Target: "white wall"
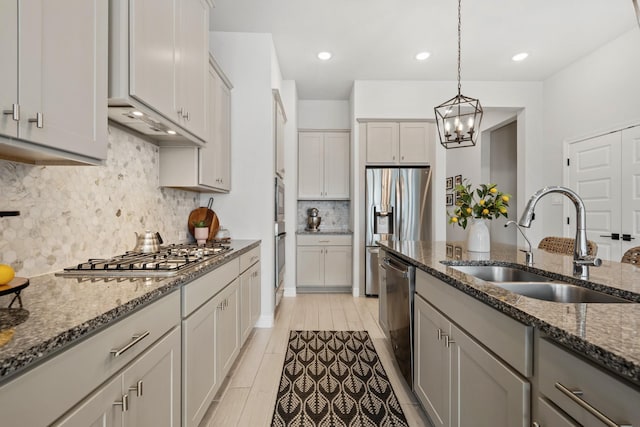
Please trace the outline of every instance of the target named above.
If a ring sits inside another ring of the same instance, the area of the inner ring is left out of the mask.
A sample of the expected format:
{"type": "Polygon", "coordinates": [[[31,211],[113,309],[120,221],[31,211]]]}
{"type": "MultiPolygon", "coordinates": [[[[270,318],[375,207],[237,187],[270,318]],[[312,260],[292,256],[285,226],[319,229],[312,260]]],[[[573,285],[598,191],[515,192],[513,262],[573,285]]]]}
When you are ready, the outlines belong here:
{"type": "MultiPolygon", "coordinates": [[[[234,85],[231,96],[232,189],[228,195],[213,195],[215,199],[213,207],[220,219],[221,225],[228,227],[234,239],[261,239],[262,312],[258,325],[268,327],[273,323],[274,303],[274,171],[275,155],[273,137],[274,133],[272,85],[281,85],[281,76],[277,75],[279,69],[273,65],[274,52],[271,34],[210,32],[210,49],[221,67],[234,85]]],[[[201,199],[203,203],[211,195],[203,195],[201,199]]]]}
{"type": "MultiPolygon", "coordinates": [[[[564,142],[577,140],[614,130],[629,124],[640,124],[640,30],[635,28],[547,79],[543,82],[544,122],[544,144],[549,152],[554,152],[544,170],[549,184],[558,184],[563,182],[564,161],[561,155],[564,142]]],[[[563,219],[562,205],[553,205],[548,201],[542,200],[539,205],[543,210],[545,216],[556,220],[545,223],[545,235],[563,235],[563,219]]],[[[570,226],[565,232],[572,236],[575,230],[570,226]]]]}
{"type": "Polygon", "coordinates": [[[300,100],[298,103],[298,125],[299,129],[351,129],[351,124],[349,112],[350,110],[350,105],[349,101],[343,100],[300,100]]]}

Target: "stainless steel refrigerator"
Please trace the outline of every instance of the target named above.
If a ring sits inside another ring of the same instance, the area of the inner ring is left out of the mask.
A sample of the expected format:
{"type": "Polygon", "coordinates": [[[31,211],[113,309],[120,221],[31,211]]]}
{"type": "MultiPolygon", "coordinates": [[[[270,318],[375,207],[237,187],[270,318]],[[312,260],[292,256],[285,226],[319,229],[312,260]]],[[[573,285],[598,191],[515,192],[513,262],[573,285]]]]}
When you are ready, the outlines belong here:
{"type": "Polygon", "coordinates": [[[366,220],[365,243],[365,294],[371,296],[378,295],[378,248],[375,242],[383,240],[430,240],[430,231],[431,205],[427,196],[429,191],[431,171],[429,167],[418,168],[366,168],[366,183],[365,210],[366,220]]]}

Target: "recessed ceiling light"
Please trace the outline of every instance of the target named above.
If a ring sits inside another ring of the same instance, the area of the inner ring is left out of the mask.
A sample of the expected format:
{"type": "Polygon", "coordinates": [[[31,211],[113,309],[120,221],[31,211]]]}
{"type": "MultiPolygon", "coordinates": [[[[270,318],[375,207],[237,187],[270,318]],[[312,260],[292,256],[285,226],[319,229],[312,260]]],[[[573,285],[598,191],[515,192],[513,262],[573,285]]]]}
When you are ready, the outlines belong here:
{"type": "Polygon", "coordinates": [[[528,57],[528,53],[524,52],[516,54],[512,58],[512,60],[517,62],[522,61],[528,57]]]}
{"type": "Polygon", "coordinates": [[[132,111],[132,114],[137,117],[140,117],[144,115],[142,112],[138,111],[132,111]]]}
{"type": "Polygon", "coordinates": [[[322,52],[318,53],[317,57],[322,60],[329,60],[332,56],[333,55],[329,52],[323,51],[325,52],[322,52]]]}
{"type": "Polygon", "coordinates": [[[430,53],[428,52],[420,52],[415,56],[416,60],[421,61],[423,61],[429,58],[430,57],[430,53]]]}

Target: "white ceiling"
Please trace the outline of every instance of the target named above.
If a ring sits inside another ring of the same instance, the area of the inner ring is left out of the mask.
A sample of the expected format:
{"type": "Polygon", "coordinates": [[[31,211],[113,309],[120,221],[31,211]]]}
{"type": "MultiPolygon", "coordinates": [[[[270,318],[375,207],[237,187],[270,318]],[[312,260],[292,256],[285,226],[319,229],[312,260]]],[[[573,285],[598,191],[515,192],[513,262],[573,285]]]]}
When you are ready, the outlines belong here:
{"type": "MultiPolygon", "coordinates": [[[[216,6],[212,11],[211,30],[218,31],[272,33],[284,80],[296,80],[299,99],[348,99],[353,80],[456,80],[457,1],[450,0],[214,0],[216,6]],[[327,62],[317,60],[316,53],[324,50],[332,52],[334,57],[327,62]],[[420,51],[429,51],[432,55],[427,61],[419,62],[413,58],[420,51]]],[[[462,81],[469,80],[496,81],[540,81],[637,25],[631,0],[466,0],[462,4],[462,81]],[[512,55],[524,51],[529,52],[529,58],[519,64],[511,60],[512,55]]],[[[639,52],[620,52],[622,56],[639,52]]]]}

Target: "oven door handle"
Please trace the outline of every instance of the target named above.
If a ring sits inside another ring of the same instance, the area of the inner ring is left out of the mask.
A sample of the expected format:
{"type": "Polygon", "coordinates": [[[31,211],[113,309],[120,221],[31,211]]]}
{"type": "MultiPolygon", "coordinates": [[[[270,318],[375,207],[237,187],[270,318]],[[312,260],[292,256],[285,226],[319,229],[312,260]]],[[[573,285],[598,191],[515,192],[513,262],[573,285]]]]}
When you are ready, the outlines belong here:
{"type": "Polygon", "coordinates": [[[401,269],[393,265],[392,265],[391,261],[393,261],[389,258],[387,257],[383,259],[383,261],[384,265],[395,271],[400,274],[402,278],[407,278],[408,276],[408,270],[404,269],[401,269]]]}

